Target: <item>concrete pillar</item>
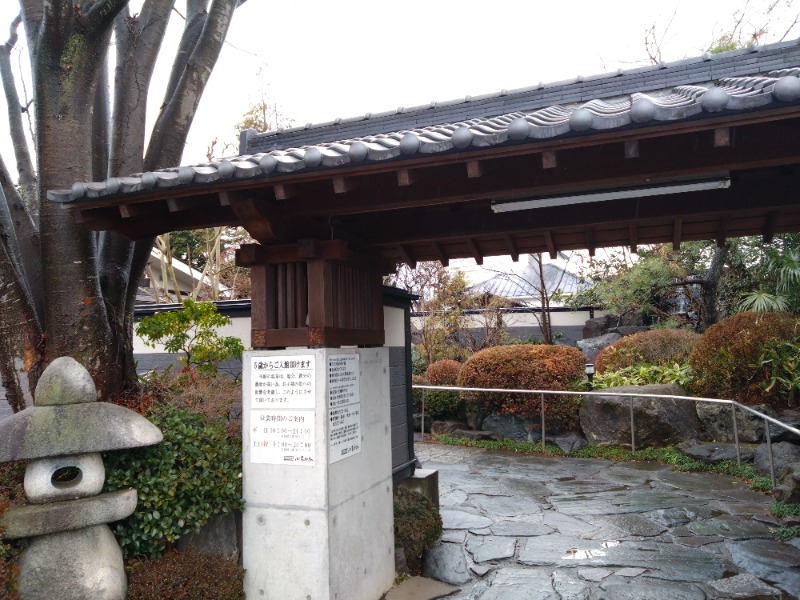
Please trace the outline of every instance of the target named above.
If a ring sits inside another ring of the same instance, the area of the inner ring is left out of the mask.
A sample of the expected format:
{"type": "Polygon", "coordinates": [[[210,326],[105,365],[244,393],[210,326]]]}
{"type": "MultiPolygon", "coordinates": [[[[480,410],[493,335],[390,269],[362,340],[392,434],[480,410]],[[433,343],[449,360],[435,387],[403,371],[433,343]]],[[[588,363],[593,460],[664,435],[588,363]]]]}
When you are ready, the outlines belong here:
{"type": "Polygon", "coordinates": [[[244,355],[243,469],[245,510],[243,516],[243,565],[245,569],[245,590],[248,600],[377,600],[392,586],[394,578],[394,556],[388,350],[384,348],[298,349],[282,350],[253,350],[244,355]]]}

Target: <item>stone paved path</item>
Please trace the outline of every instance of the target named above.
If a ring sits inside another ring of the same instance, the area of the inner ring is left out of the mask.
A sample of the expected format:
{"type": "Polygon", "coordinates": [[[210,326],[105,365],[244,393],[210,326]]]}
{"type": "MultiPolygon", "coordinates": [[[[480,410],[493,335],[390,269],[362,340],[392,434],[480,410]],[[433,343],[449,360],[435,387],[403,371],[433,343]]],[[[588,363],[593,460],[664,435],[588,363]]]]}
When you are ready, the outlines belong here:
{"type": "Polygon", "coordinates": [[[438,468],[441,510],[444,526],[443,538],[428,554],[424,574],[459,587],[460,591],[447,597],[456,600],[693,600],[800,598],[800,548],[773,540],[769,528],[781,522],[768,514],[770,497],[752,491],[736,479],[724,475],[672,472],[668,466],[654,463],[617,463],[597,460],[536,457],[479,449],[416,443],[416,451],[425,468],[438,468]]]}

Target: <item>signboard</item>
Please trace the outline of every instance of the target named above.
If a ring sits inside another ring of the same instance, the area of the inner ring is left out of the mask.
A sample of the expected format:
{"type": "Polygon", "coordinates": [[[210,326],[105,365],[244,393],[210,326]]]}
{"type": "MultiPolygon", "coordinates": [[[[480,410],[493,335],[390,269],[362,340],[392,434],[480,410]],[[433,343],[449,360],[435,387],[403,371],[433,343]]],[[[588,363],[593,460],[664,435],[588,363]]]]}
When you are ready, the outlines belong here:
{"type": "Polygon", "coordinates": [[[361,452],[361,421],[359,358],[357,354],[328,356],[328,410],[329,464],[337,462],[343,459],[361,452]]]}
{"type": "Polygon", "coordinates": [[[315,457],[314,438],[315,428],[314,424],[315,414],[314,410],[254,410],[251,417],[251,436],[250,461],[254,463],[314,465],[315,457]]]}
{"type": "Polygon", "coordinates": [[[360,402],[359,391],[359,354],[328,356],[328,404],[330,410],[336,407],[360,402]]]}
{"type": "Polygon", "coordinates": [[[251,357],[250,422],[250,462],[255,463],[297,465],[313,465],[315,461],[315,418],[316,368],[314,355],[251,357]]]}

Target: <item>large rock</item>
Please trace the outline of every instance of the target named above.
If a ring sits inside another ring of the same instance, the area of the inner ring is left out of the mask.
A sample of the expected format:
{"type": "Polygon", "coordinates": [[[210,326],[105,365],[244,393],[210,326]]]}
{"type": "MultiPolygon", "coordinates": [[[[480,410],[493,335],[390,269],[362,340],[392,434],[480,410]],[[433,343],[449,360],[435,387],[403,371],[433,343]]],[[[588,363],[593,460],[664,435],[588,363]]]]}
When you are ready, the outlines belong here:
{"type": "Polygon", "coordinates": [[[423,575],[451,585],[460,585],[469,582],[472,578],[469,572],[463,546],[459,544],[437,542],[433,547],[426,552],[423,567],[423,575]]]}
{"type": "Polygon", "coordinates": [[[791,503],[800,503],[800,463],[792,463],[783,469],[781,473],[780,482],[773,490],[773,496],[778,502],[791,503]]]}
{"type": "Polygon", "coordinates": [[[601,336],[607,332],[609,325],[607,317],[598,317],[586,320],[583,328],[582,335],[583,339],[588,339],[601,336]]]}
{"type": "MultiPolygon", "coordinates": [[[[777,425],[770,423],[769,428],[772,441],[777,442],[786,441],[800,445],[800,435],[797,434],[777,425]]],[[[800,411],[789,409],[785,409],[776,418],[785,424],[800,430],[800,411]]]]}
{"type": "Polygon", "coordinates": [[[197,532],[190,532],[182,535],[178,540],[178,549],[183,550],[190,549],[197,553],[213,555],[221,555],[228,559],[238,560],[240,554],[239,545],[239,537],[237,531],[237,514],[229,511],[229,513],[212,518],[197,532]]]}
{"type": "MultiPolygon", "coordinates": [[[[718,442],[735,442],[731,405],[727,404],[704,402],[696,402],[696,410],[698,417],[712,438],[718,442]]],[[[739,443],[759,443],[764,441],[765,428],[764,419],[744,410],[736,409],[739,443]]],[[[750,407],[769,416],[775,416],[774,412],[768,405],[761,404],[750,407]]]]}
{"type": "Polygon", "coordinates": [[[451,434],[457,430],[468,429],[468,424],[460,421],[434,421],[430,427],[430,432],[435,435],[447,434],[451,434]]]}
{"type": "Polygon", "coordinates": [[[622,336],[616,333],[608,333],[597,337],[581,340],[576,343],[577,347],[582,351],[589,363],[593,363],[598,353],[604,348],[621,338],[622,336]]]}
{"type": "Polygon", "coordinates": [[[484,419],[482,424],[481,429],[487,431],[492,431],[500,439],[509,439],[515,441],[522,442],[529,441],[534,442],[539,440],[541,436],[538,430],[534,431],[534,425],[532,421],[521,418],[515,415],[490,415],[484,419]]]}
{"type": "MultiPolygon", "coordinates": [[[[788,442],[779,442],[772,445],[772,450],[775,473],[778,477],[788,467],[793,463],[800,462],[800,447],[788,442]]],[[[769,445],[763,443],[755,450],[754,460],[754,464],[759,473],[764,476],[770,475],[769,445]]]]}
{"type": "Polygon", "coordinates": [[[623,326],[615,327],[609,329],[608,333],[616,333],[623,337],[629,336],[643,331],[647,331],[651,328],[641,325],[621,325],[623,326]]]}
{"type": "Polygon", "coordinates": [[[615,394],[643,394],[633,398],[635,436],[636,448],[667,446],[694,439],[703,439],[706,434],[691,402],[666,398],[645,398],[645,394],[685,396],[684,390],[675,384],[665,385],[654,384],[642,386],[624,386],[608,389],[601,395],[585,396],[580,411],[581,428],[590,444],[600,446],[631,446],[630,397],[615,394]]]}
{"type": "MultiPolygon", "coordinates": [[[[724,461],[736,461],[736,448],[734,444],[714,443],[698,443],[695,441],[689,441],[677,445],[676,449],[682,453],[696,460],[709,464],[718,464],[724,461]]],[[[740,446],[739,457],[742,462],[752,462],[754,454],[754,449],[740,446]]]]}

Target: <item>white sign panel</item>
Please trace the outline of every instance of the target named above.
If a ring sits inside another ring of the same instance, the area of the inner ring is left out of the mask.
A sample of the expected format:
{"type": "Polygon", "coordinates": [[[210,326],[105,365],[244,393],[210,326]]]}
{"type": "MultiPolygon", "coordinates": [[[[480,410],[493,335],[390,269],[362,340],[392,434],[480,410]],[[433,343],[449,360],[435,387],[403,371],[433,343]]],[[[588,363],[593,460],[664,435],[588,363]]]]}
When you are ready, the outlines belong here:
{"type": "Polygon", "coordinates": [[[313,465],[315,460],[314,440],[315,436],[315,414],[313,410],[255,410],[251,412],[250,451],[250,461],[254,463],[304,465],[313,465]]]}
{"type": "Polygon", "coordinates": [[[360,403],[329,409],[329,465],[338,461],[361,452],[360,403]]]}
{"type": "Polygon", "coordinates": [[[360,402],[359,389],[359,355],[353,354],[351,355],[336,355],[328,357],[328,402],[329,410],[337,407],[360,402]]]}
{"type": "Polygon", "coordinates": [[[315,355],[294,355],[285,356],[251,357],[251,409],[315,409],[315,355]]]}
{"type": "Polygon", "coordinates": [[[315,461],[315,414],[316,372],[314,355],[294,355],[251,357],[250,400],[250,463],[297,465],[313,465],[315,461]]]}

